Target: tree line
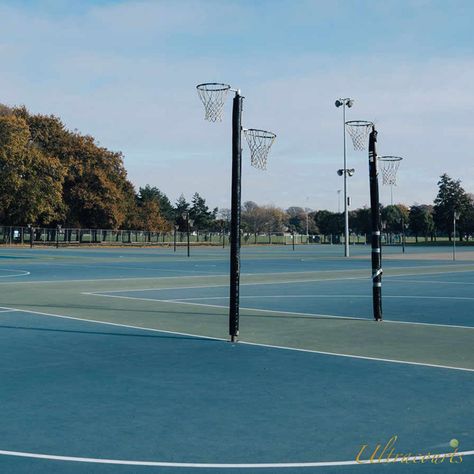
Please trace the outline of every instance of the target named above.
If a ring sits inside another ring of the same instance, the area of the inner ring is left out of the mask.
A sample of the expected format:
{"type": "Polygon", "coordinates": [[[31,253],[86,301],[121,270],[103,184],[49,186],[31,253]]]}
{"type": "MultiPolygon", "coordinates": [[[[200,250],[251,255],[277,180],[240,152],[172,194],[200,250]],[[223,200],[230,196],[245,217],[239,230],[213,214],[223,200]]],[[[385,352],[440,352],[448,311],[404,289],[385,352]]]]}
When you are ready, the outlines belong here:
{"type": "MultiPolygon", "coordinates": [[[[25,107],[10,108],[0,104],[0,224],[5,225],[28,225],[52,227],[60,224],[64,227],[118,229],[137,229],[155,232],[167,232],[175,229],[186,231],[189,217],[193,229],[212,231],[228,231],[230,216],[229,209],[209,209],[204,198],[196,192],[189,203],[182,194],[174,204],[157,186],[147,185],[136,190],[128,179],[121,152],[111,151],[99,145],[93,137],[66,128],[58,117],[30,113],[25,107]]],[[[461,182],[443,174],[438,181],[439,190],[433,204],[416,204],[409,207],[403,204],[392,205],[381,208],[382,221],[384,230],[391,233],[407,232],[416,238],[433,239],[442,234],[451,237],[454,210],[460,213],[458,227],[461,238],[468,238],[474,234],[474,197],[462,188],[461,182]]],[[[276,232],[291,232],[340,236],[344,231],[343,214],[324,210],[313,210],[295,206],[284,210],[274,206],[262,206],[249,200],[242,205],[242,228],[244,232],[257,234],[276,232]]],[[[366,207],[350,211],[349,218],[351,233],[370,235],[370,209],[366,207]]]]}

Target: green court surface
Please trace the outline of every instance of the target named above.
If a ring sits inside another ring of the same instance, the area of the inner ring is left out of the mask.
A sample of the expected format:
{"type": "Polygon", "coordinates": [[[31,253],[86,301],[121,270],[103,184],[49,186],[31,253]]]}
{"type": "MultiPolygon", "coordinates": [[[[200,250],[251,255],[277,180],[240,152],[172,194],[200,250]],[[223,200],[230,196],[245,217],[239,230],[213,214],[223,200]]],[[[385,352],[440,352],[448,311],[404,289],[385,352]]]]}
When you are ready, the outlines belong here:
{"type": "Polygon", "coordinates": [[[397,247],[384,249],[383,323],[373,322],[371,310],[370,248],[354,245],[350,258],[342,257],[342,246],[317,246],[242,248],[240,342],[228,343],[228,249],[210,248],[191,249],[191,259],[180,249],[91,249],[1,248],[0,253],[0,412],[0,472],[9,474],[52,473],[351,473],[474,472],[474,251],[458,249],[456,262],[445,248],[408,248],[404,255],[397,247]],[[456,451],[449,443],[453,438],[460,441],[456,451]]]}

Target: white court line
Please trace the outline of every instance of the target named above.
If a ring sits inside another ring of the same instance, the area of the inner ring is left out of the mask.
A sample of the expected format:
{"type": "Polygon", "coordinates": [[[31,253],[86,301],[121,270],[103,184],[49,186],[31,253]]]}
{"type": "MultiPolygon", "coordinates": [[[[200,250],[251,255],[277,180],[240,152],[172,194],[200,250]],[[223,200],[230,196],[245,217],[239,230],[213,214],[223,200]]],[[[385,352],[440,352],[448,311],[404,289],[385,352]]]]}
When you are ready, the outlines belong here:
{"type": "MultiPolygon", "coordinates": [[[[33,284],[66,284],[82,282],[136,281],[139,280],[166,280],[170,279],[228,277],[228,273],[223,274],[195,275],[178,276],[144,277],[116,278],[77,279],[59,280],[29,281],[27,282],[10,282],[0,283],[0,286],[4,285],[33,284]]],[[[315,279],[310,278],[298,280],[266,282],[256,283],[246,283],[251,285],[268,284],[279,284],[300,283],[318,281],[331,281],[357,279],[371,279],[370,272],[364,269],[355,269],[351,270],[331,270],[317,271],[287,272],[286,275],[293,275],[313,273],[323,274],[328,273],[366,271],[367,275],[363,276],[340,278],[321,278],[315,279]]],[[[393,278],[417,275],[429,275],[465,273],[474,272],[474,268],[465,270],[463,269],[447,271],[442,271],[417,273],[411,272],[411,273],[392,275],[384,274],[384,278],[393,278]]],[[[264,277],[274,275],[282,276],[282,273],[275,272],[273,273],[242,273],[240,277],[251,276],[257,276],[264,277]]],[[[386,271],[407,269],[407,267],[393,267],[386,271]]],[[[424,266],[420,267],[408,267],[413,269],[422,268],[432,268],[429,266],[424,266]]],[[[459,266],[474,266],[469,264],[459,266]]],[[[121,292],[127,290],[117,290],[121,292]]]]}
{"type": "Polygon", "coordinates": [[[18,270],[4,269],[0,269],[0,271],[7,272],[19,272],[19,273],[11,275],[0,275],[0,278],[10,278],[15,277],[26,276],[31,274],[31,272],[23,270],[18,270]]]}
{"type": "Polygon", "coordinates": [[[474,285],[474,282],[460,282],[452,281],[430,280],[417,280],[403,279],[405,280],[397,281],[395,279],[395,282],[400,283],[411,283],[432,284],[441,284],[446,285],[444,284],[450,285],[448,284],[459,285],[474,285]]]}
{"type": "MultiPolygon", "coordinates": [[[[225,309],[227,306],[191,302],[186,299],[164,299],[148,298],[114,295],[104,294],[99,292],[89,293],[84,292],[80,294],[95,296],[104,297],[133,300],[150,301],[163,303],[178,304],[225,309]]],[[[325,318],[351,320],[372,321],[372,319],[367,317],[344,316],[316,313],[309,313],[289,311],[275,310],[246,307],[240,307],[241,310],[278,314],[287,314],[312,317],[317,318],[325,318]]],[[[448,328],[459,328],[473,330],[474,326],[469,326],[449,324],[403,321],[384,319],[384,322],[394,324],[418,325],[425,326],[430,326],[448,328]]],[[[331,297],[340,297],[346,295],[331,295],[331,297]]],[[[225,296],[213,298],[216,299],[225,298],[225,296]]],[[[366,298],[366,296],[356,296],[362,298],[366,298]]],[[[139,290],[128,290],[131,291],[141,291],[139,290]]],[[[209,299],[213,299],[211,296],[209,299]]]]}
{"type": "MultiPolygon", "coordinates": [[[[304,283],[332,281],[355,280],[370,280],[371,276],[358,276],[356,277],[334,278],[322,278],[298,280],[293,280],[273,282],[245,283],[240,283],[240,286],[249,286],[272,285],[299,283],[304,283]]],[[[183,289],[193,289],[229,287],[229,283],[216,285],[216,284],[201,285],[170,287],[164,287],[158,288],[154,287],[150,288],[132,289],[108,290],[102,290],[102,292],[111,293],[146,291],[182,290],[183,289]]],[[[97,291],[93,292],[83,292],[80,294],[91,295],[100,294],[101,291],[97,291]]]]}
{"type": "MultiPolygon", "coordinates": [[[[330,278],[310,278],[298,280],[288,280],[265,282],[258,282],[240,283],[240,286],[278,285],[281,284],[292,284],[333,281],[358,280],[371,280],[371,274],[363,276],[357,276],[338,278],[340,277],[330,278]]],[[[200,288],[211,288],[228,287],[228,284],[221,284],[217,285],[211,284],[206,285],[201,285],[155,288],[157,287],[147,288],[131,289],[105,290],[108,293],[114,293],[142,291],[153,291],[189,289],[200,288]]],[[[188,277],[165,277],[147,278],[132,278],[88,280],[73,280],[76,281],[117,281],[157,279],[179,279],[188,277]]],[[[457,273],[474,272],[474,270],[462,270],[454,272],[438,272],[426,273],[426,275],[453,273],[457,273]]],[[[408,276],[413,276],[413,272],[408,274],[388,275],[384,275],[384,279],[408,276]]],[[[270,274],[242,274],[243,277],[248,276],[282,275],[278,273],[270,274]]],[[[104,292],[104,290],[94,292],[83,292],[80,294],[92,295],[104,292]]],[[[307,272],[290,272],[289,274],[309,273],[307,272]]],[[[228,277],[228,274],[214,275],[219,277],[223,276],[228,277]]],[[[200,278],[197,276],[189,276],[189,278],[200,278]]],[[[348,272],[345,270],[339,270],[342,272],[348,272]]],[[[425,275],[423,272],[417,275],[425,275]]],[[[333,271],[328,271],[328,273],[333,273],[333,271]]]]}
{"type": "MultiPolygon", "coordinates": [[[[295,294],[297,295],[251,295],[239,296],[240,299],[250,299],[273,298],[349,298],[372,299],[372,295],[335,294],[325,294],[301,295],[295,294]]],[[[474,300],[474,297],[441,296],[406,295],[383,295],[384,299],[437,299],[460,300],[474,300]]],[[[202,297],[180,298],[173,299],[173,301],[192,301],[196,300],[219,299],[225,298],[228,296],[219,296],[215,297],[202,297]]]]}
{"type": "Polygon", "coordinates": [[[474,451],[455,452],[413,456],[402,458],[395,458],[358,461],[353,460],[349,461],[305,462],[269,463],[202,463],[180,462],[150,461],[141,461],[110,459],[65,456],[13,451],[0,450],[0,455],[60,461],[79,462],[101,464],[128,465],[139,466],[159,467],[182,468],[204,468],[227,469],[246,469],[275,468],[273,469],[289,468],[326,467],[335,466],[387,464],[410,461],[412,462],[431,459],[437,459],[441,457],[448,458],[474,455],[474,451]]]}
{"type": "MultiPolygon", "coordinates": [[[[264,344],[240,341],[239,344],[243,344],[264,347],[308,353],[327,355],[337,357],[341,357],[380,362],[384,362],[400,364],[462,371],[469,372],[474,372],[474,369],[425,363],[399,360],[393,359],[388,359],[331,352],[320,351],[314,350],[264,344]]],[[[13,311],[57,318],[104,325],[154,332],[184,336],[203,339],[219,341],[228,341],[228,339],[181,332],[157,329],[145,327],[128,325],[103,321],[99,321],[49,313],[41,312],[30,310],[24,310],[17,308],[7,308],[13,311]]]]}

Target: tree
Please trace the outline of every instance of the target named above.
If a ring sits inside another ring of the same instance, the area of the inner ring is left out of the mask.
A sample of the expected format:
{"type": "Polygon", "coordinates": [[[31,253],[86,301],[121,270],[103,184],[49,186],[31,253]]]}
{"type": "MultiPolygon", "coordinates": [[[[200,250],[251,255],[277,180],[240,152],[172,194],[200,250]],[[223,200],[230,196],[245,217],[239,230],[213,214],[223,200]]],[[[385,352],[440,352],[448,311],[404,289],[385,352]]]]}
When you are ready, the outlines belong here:
{"type": "Polygon", "coordinates": [[[458,227],[460,240],[469,240],[474,234],[474,195],[469,193],[466,195],[467,199],[467,204],[463,211],[460,215],[459,225],[458,227]]]}
{"type": "Polygon", "coordinates": [[[0,217],[5,224],[18,225],[24,225],[28,223],[39,225],[47,225],[61,220],[64,212],[61,193],[65,170],[58,159],[43,152],[30,140],[30,132],[27,122],[21,117],[5,114],[0,116],[0,217]]]}
{"type": "Polygon", "coordinates": [[[162,217],[171,224],[175,221],[175,211],[168,197],[156,187],[153,187],[147,184],[144,188],[140,187],[138,195],[140,200],[143,202],[149,200],[154,200],[158,203],[162,217]]]}
{"type": "Polygon", "coordinates": [[[187,225],[186,221],[183,217],[183,214],[189,212],[190,204],[186,200],[183,194],[181,194],[177,201],[175,205],[176,224],[178,225],[181,232],[187,232],[187,225]]]}
{"type": "Polygon", "coordinates": [[[434,220],[436,227],[436,229],[448,235],[451,241],[451,237],[453,228],[453,219],[454,211],[460,212],[461,215],[467,213],[469,206],[469,199],[461,184],[460,180],[454,180],[445,173],[440,178],[438,182],[439,190],[434,202],[434,220]]]}
{"type": "Polygon", "coordinates": [[[366,237],[366,241],[370,241],[370,236],[372,231],[371,222],[371,209],[366,207],[361,208],[353,211],[350,211],[349,216],[352,230],[359,235],[364,234],[366,237]]]}
{"type": "Polygon", "coordinates": [[[194,227],[198,229],[205,230],[211,230],[215,221],[218,209],[216,208],[211,212],[208,207],[204,198],[203,198],[196,192],[192,198],[192,203],[191,207],[189,211],[190,216],[194,221],[194,227]]]}
{"type": "Polygon", "coordinates": [[[343,214],[338,213],[334,213],[326,210],[316,211],[315,217],[315,221],[321,233],[326,236],[336,236],[337,240],[344,229],[343,214]]]}
{"type": "MultiPolygon", "coordinates": [[[[307,223],[308,215],[304,208],[294,206],[287,209],[286,211],[288,224],[293,228],[296,233],[306,234],[307,223]]],[[[308,225],[309,228],[309,222],[308,225]]]]}
{"type": "Polygon", "coordinates": [[[66,130],[61,121],[54,116],[32,115],[23,107],[14,110],[16,116],[25,120],[29,126],[31,142],[35,145],[46,155],[56,157],[66,170],[62,188],[62,194],[65,211],[65,225],[98,228],[120,228],[126,220],[130,211],[127,207],[134,194],[130,194],[132,187],[127,179],[127,175],[123,163],[123,155],[119,152],[112,152],[96,144],[93,137],[66,130]]]}
{"type": "Polygon", "coordinates": [[[391,205],[384,207],[381,211],[381,219],[385,224],[387,232],[393,233],[402,232],[402,222],[407,223],[408,221],[409,211],[407,207],[398,203],[397,205],[391,205]]]}
{"type": "MultiPolygon", "coordinates": [[[[168,199],[164,194],[160,192],[158,188],[147,185],[143,188],[140,188],[136,198],[139,218],[139,228],[149,231],[156,232],[167,231],[171,230],[173,219],[170,221],[164,217],[161,207],[162,203],[169,203],[168,199]]],[[[172,215],[174,216],[174,210],[172,210],[172,215]]],[[[169,205],[171,209],[171,204],[169,205]]]]}
{"type": "Polygon", "coordinates": [[[417,243],[419,235],[424,236],[426,242],[428,240],[428,236],[432,233],[434,229],[433,210],[433,206],[427,205],[415,205],[410,208],[409,215],[409,220],[408,218],[410,232],[414,235],[417,243]]]}

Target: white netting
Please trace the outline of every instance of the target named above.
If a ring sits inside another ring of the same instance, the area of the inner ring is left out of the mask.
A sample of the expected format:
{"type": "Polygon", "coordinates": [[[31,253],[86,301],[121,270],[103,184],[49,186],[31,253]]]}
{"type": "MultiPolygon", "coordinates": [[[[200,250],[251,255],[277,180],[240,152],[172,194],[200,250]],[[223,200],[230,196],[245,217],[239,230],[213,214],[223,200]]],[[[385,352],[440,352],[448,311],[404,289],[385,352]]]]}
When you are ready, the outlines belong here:
{"type": "Polygon", "coordinates": [[[198,94],[205,108],[205,119],[212,122],[221,121],[223,108],[230,86],[225,84],[217,83],[208,83],[204,84],[199,84],[197,87],[198,94]]]}
{"type": "Polygon", "coordinates": [[[251,153],[251,165],[262,170],[266,170],[267,160],[269,151],[276,137],[274,133],[263,130],[251,129],[244,129],[244,133],[251,153]]]}
{"type": "Polygon", "coordinates": [[[353,144],[354,150],[366,150],[368,141],[367,139],[372,127],[374,123],[366,121],[349,121],[345,123],[346,129],[352,140],[353,144]]]}
{"type": "Polygon", "coordinates": [[[384,185],[396,186],[397,172],[400,165],[402,159],[401,157],[387,156],[382,156],[377,158],[380,164],[380,168],[382,173],[382,181],[384,185]]]}

